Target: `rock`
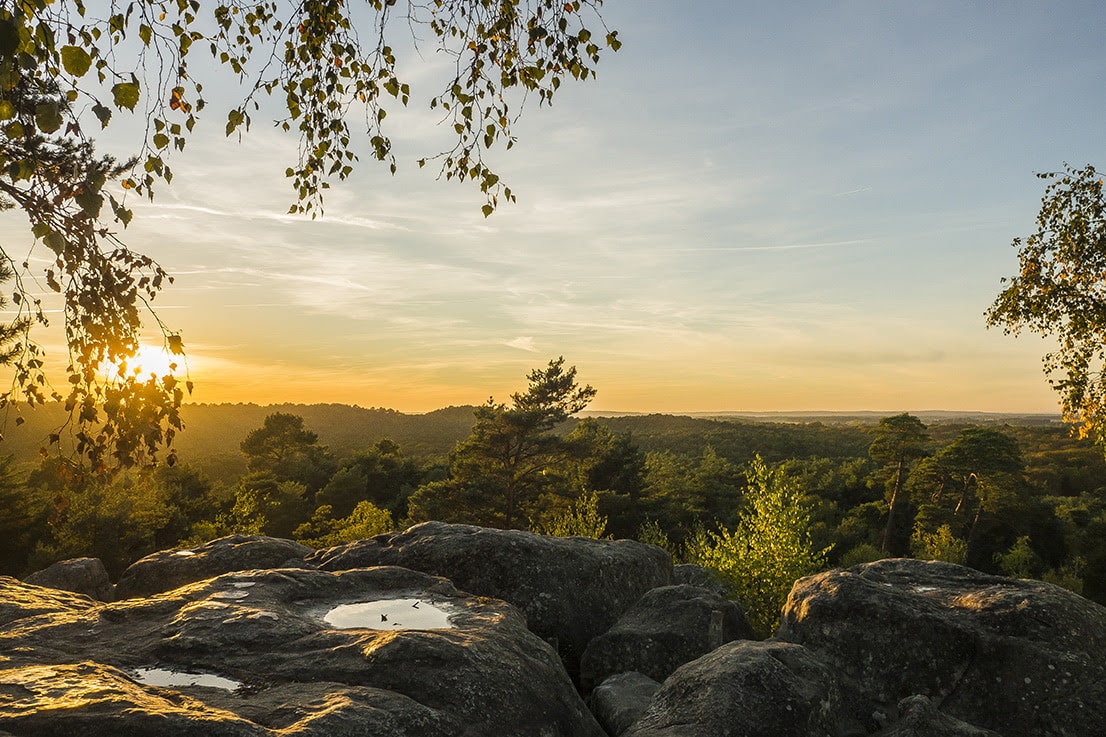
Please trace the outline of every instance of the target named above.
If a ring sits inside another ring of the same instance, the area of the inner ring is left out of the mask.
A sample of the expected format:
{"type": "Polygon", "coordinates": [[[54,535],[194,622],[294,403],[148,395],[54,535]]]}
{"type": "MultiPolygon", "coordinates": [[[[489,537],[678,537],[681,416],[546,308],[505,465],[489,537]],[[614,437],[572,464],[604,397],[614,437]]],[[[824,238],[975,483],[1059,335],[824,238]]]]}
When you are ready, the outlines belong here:
{"type": "MultiPolygon", "coordinates": [[[[0,675],[0,727],[19,734],[144,735],[259,735],[287,737],[403,736],[603,737],[603,732],[582,701],[552,648],[526,629],[522,614],[505,602],[464,594],[444,579],[394,566],[331,572],[297,568],[233,572],[150,597],[99,604],[81,596],[84,606],[59,606],[35,616],[14,616],[10,626],[0,628],[0,652],[5,654],[0,675]],[[336,607],[364,603],[383,608],[344,629],[336,618],[336,607]],[[431,624],[420,618],[433,614],[440,620],[431,624]]],[[[35,589],[12,579],[0,580],[0,601],[20,600],[35,589]]]]}
{"type": "Polygon", "coordinates": [[[672,584],[687,584],[707,589],[725,597],[727,593],[725,587],[714,573],[701,565],[688,563],[673,565],[672,584]]]}
{"type": "Polygon", "coordinates": [[[0,628],[21,619],[42,614],[64,614],[81,612],[94,607],[95,603],[87,596],[57,589],[42,587],[26,583],[10,577],[0,576],[0,628]]]}
{"type": "Polygon", "coordinates": [[[589,706],[600,724],[610,736],[619,737],[644,713],[661,684],[645,675],[637,672],[627,672],[613,675],[607,678],[593,690],[589,698],[589,706]]]}
{"type": "MultiPolygon", "coordinates": [[[[798,581],[785,604],[778,638],[803,645],[834,672],[855,684],[863,699],[854,707],[857,714],[881,712],[894,717],[901,699],[916,695],[928,697],[948,716],[1011,737],[1106,734],[1106,609],[1066,590],[1042,582],[1004,578],[945,563],[910,560],[886,560],[820,574],[798,581]]],[[[868,721],[869,728],[883,725],[868,721]]]]}
{"type": "Polygon", "coordinates": [[[647,590],[670,583],[671,557],[661,548],[627,540],[618,541],[548,537],[521,531],[427,522],[406,530],[319,551],[307,557],[307,561],[328,572],[374,565],[396,565],[448,578],[460,589],[482,596],[504,599],[522,610],[531,631],[556,644],[570,674],[578,673],[579,659],[588,642],[611,627],[647,590]]]}
{"type": "Polygon", "coordinates": [[[26,583],[83,594],[99,601],[110,602],[114,600],[114,588],[101,559],[84,557],[56,562],[44,569],[31,574],[24,579],[26,583]]]}
{"type": "Polygon", "coordinates": [[[803,647],[784,642],[739,640],[731,642],[680,668],[665,681],[640,719],[622,737],[779,737],[783,735],[807,737],[836,737],[841,731],[835,721],[840,699],[832,674],[803,647]]]}
{"type": "Polygon", "coordinates": [[[118,599],[148,596],[232,571],[285,567],[289,562],[302,560],[312,549],[289,540],[260,536],[234,535],[214,540],[193,548],[157,552],[140,559],[125,570],[117,583],[115,594],[118,599]]]}
{"type": "Polygon", "coordinates": [[[26,666],[0,670],[0,726],[17,734],[41,737],[96,737],[114,734],[136,737],[269,737],[269,730],[228,713],[208,707],[198,700],[182,695],[141,687],[119,669],[95,663],[83,663],[26,666]]]}
{"type": "Polygon", "coordinates": [[[934,706],[926,696],[916,695],[903,700],[898,706],[899,718],[896,723],[877,733],[872,737],[1002,737],[997,732],[978,728],[940,712],[934,706]]]}
{"type": "Polygon", "coordinates": [[[753,631],[738,604],[706,589],[689,585],[674,585],[650,590],[621,617],[610,630],[592,640],[583,653],[580,666],[580,686],[585,693],[612,674],[630,671],[637,671],[657,681],[663,681],[680,666],[704,655],[725,642],[737,639],[753,639],[753,631]]]}

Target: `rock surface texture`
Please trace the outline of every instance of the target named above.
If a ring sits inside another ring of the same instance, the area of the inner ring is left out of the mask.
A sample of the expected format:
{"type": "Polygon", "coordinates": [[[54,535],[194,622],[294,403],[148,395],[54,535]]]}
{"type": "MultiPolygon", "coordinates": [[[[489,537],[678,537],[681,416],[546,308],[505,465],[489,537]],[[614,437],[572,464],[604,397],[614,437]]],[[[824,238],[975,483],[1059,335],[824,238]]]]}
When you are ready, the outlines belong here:
{"type": "Polygon", "coordinates": [[[580,687],[586,693],[612,674],[635,671],[661,682],[680,666],[706,654],[723,643],[738,639],[752,639],[754,635],[740,606],[707,589],[689,585],[676,585],[656,588],[647,592],[605,633],[593,639],[582,654],[580,670],[580,687]]]}
{"type": "Polygon", "coordinates": [[[610,676],[592,691],[589,700],[589,706],[602,727],[613,737],[619,737],[642,716],[661,684],[645,675],[637,672],[627,672],[610,676]]]}
{"type": "Polygon", "coordinates": [[[289,737],[404,736],[602,737],[604,733],[579,697],[552,647],[528,631],[518,610],[504,602],[463,594],[443,579],[393,566],[332,572],[292,568],[233,572],[150,597],[102,604],[87,598],[0,578],[3,623],[0,634],[0,730],[19,735],[159,735],[256,735],[289,737]],[[373,612],[354,628],[342,629],[327,618],[338,605],[390,601],[391,616],[373,612]],[[451,627],[407,629],[400,620],[422,607],[447,613],[451,627]],[[210,684],[190,674],[205,674],[210,684]]]}
{"type": "Polygon", "coordinates": [[[114,587],[104,566],[100,559],[83,557],[56,562],[44,569],[31,574],[25,578],[25,583],[83,594],[103,602],[110,602],[114,600],[114,587]]]}
{"type": "Polygon", "coordinates": [[[796,583],[784,608],[778,638],[802,645],[861,695],[853,707],[858,715],[884,714],[893,722],[901,700],[917,695],[927,697],[940,712],[978,728],[989,729],[1006,737],[1106,735],[1106,609],[1062,588],[1035,581],[996,577],[951,564],[905,560],[886,560],[812,576],[796,583]]]}
{"type": "Polygon", "coordinates": [[[550,642],[554,640],[570,674],[577,675],[581,653],[593,638],[604,633],[647,591],[670,583],[672,564],[668,553],[657,547],[627,540],[617,541],[547,537],[528,532],[429,522],[398,532],[319,551],[307,557],[307,562],[329,572],[375,565],[396,565],[448,578],[459,588],[474,594],[506,600],[521,610],[531,631],[550,642]]]}
{"type": "Polygon", "coordinates": [[[845,737],[1095,737],[1106,734],[1106,608],[1049,584],[991,576],[959,566],[911,560],[886,560],[802,578],[791,590],[775,639],[751,641],[738,606],[708,588],[670,584],[673,569],[667,553],[653,546],[429,523],[398,533],[315,552],[287,540],[237,536],[147,557],[127,570],[111,604],[75,592],[0,577],[0,737],[200,737],[845,737]],[[588,711],[573,682],[593,689],[588,711]]]}
{"type": "Polygon", "coordinates": [[[680,668],[664,682],[644,714],[623,736],[632,737],[837,737],[836,720],[840,703],[837,687],[830,671],[801,646],[788,643],[738,640],[727,644],[680,668]]]}
{"type": "Polygon", "coordinates": [[[118,599],[148,596],[170,590],[228,572],[283,567],[289,562],[300,561],[313,550],[290,540],[260,536],[233,535],[214,540],[194,548],[162,551],[144,557],[126,569],[117,583],[115,593],[118,599]]]}

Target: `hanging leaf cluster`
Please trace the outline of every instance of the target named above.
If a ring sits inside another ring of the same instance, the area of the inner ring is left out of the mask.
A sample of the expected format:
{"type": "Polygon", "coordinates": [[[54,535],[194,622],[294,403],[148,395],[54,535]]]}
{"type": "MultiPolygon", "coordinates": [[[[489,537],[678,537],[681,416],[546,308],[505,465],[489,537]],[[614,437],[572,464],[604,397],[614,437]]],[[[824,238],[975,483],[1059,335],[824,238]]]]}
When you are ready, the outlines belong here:
{"type": "Polygon", "coordinates": [[[425,104],[443,113],[442,124],[452,142],[440,152],[416,160],[419,166],[436,160],[441,179],[475,182],[484,197],[483,215],[516,196],[486,162],[486,153],[500,143],[507,150],[515,144],[513,127],[531,94],[547,105],[565,79],[594,78],[602,47],[617,50],[622,43],[598,15],[602,0],[431,0],[427,2],[320,0],[225,0],[207,5],[195,0],[132,0],[107,4],[72,0],[0,0],[0,208],[23,210],[37,245],[28,258],[16,258],[10,245],[0,244],[0,283],[8,283],[16,317],[0,331],[0,358],[15,368],[12,389],[0,398],[6,405],[64,401],[71,410],[75,445],[96,467],[123,466],[154,457],[180,428],[181,383],[174,374],[150,378],[122,368],[137,349],[142,317],[153,316],[171,353],[184,354],[179,333],[171,332],[150,309],[154,298],[172,279],[155,261],[126,247],[118,234],[133,218],[128,196],[153,197],[156,186],[172,182],[171,155],[183,151],[207,104],[191,64],[198,49],[237,76],[244,99],[226,114],[225,132],[228,137],[248,130],[265,94],[276,98],[286,112],[276,125],[299,138],[298,158],[285,170],[295,192],[291,212],[318,215],[330,180],[349,177],[362,149],[394,173],[398,165],[385,124],[390,108],[410,105],[413,93],[391,39],[395,25],[421,56],[429,45],[452,60],[451,71],[425,104]],[[57,308],[59,301],[69,350],[67,391],[53,387],[43,351],[31,335],[57,308]],[[145,123],[133,157],[123,162],[96,154],[92,137],[122,117],[145,123]],[[357,110],[364,118],[364,141],[352,121],[357,110]]]}

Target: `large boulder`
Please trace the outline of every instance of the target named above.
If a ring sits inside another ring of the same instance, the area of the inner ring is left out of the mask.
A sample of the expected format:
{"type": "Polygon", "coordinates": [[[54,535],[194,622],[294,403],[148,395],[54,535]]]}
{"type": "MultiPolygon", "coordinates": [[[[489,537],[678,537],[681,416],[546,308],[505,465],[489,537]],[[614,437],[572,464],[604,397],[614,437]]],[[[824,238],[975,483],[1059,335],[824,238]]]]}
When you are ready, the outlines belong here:
{"type": "Polygon", "coordinates": [[[627,672],[613,675],[607,678],[591,692],[588,703],[591,710],[602,727],[613,737],[618,737],[637,721],[646,710],[661,684],[645,675],[637,672],[627,672]]]}
{"type": "Polygon", "coordinates": [[[843,732],[837,722],[840,698],[835,681],[829,670],[801,646],[781,642],[738,640],[724,645],[705,656],[683,666],[665,681],[642,716],[622,737],[778,737],[785,735],[800,737],[835,737],[843,732]]]}
{"type": "Polygon", "coordinates": [[[55,562],[46,568],[29,575],[24,579],[26,583],[83,594],[103,602],[114,601],[114,589],[107,572],[101,560],[96,558],[83,557],[55,562]]]}
{"type": "Polygon", "coordinates": [[[583,653],[580,666],[580,686],[586,692],[612,674],[635,671],[662,682],[680,666],[704,655],[723,643],[738,639],[752,639],[754,634],[739,605],[710,590],[687,584],[661,587],[646,592],[607,632],[593,639],[583,653]]]}
{"type": "Polygon", "coordinates": [[[442,735],[447,737],[526,736],[604,737],[550,645],[527,630],[523,616],[508,603],[462,593],[444,579],[394,566],[331,572],[297,568],[233,572],[150,597],[100,604],[82,596],[63,602],[50,589],[42,600],[29,601],[34,588],[10,579],[0,579],[0,602],[30,601],[23,615],[10,603],[8,625],[0,628],[0,651],[6,655],[0,670],[0,729],[19,734],[143,735],[313,737],[442,735]]]}
{"type": "MultiPolygon", "coordinates": [[[[783,610],[778,638],[802,645],[842,678],[854,684],[863,697],[853,708],[858,715],[879,714],[894,722],[900,701],[915,694],[929,698],[941,712],[969,724],[1011,737],[1106,734],[1106,609],[1059,587],[1040,582],[997,577],[945,563],[910,560],[885,560],[812,576],[796,583],[783,610]]],[[[869,729],[884,725],[869,722],[869,729]]]]}
{"type": "Polygon", "coordinates": [[[141,597],[172,590],[181,586],[232,571],[285,567],[290,563],[303,560],[313,549],[290,540],[254,535],[237,534],[217,539],[195,547],[155,552],[135,562],[123,572],[116,586],[115,594],[118,599],[141,597]]]}
{"type": "Polygon", "coordinates": [[[377,565],[396,565],[448,578],[462,590],[511,602],[523,612],[531,631],[555,643],[570,673],[576,674],[583,649],[595,637],[608,630],[646,591],[669,583],[672,567],[670,555],[660,548],[628,540],[619,541],[548,537],[521,531],[427,522],[400,533],[392,533],[319,551],[306,558],[321,569],[331,571],[377,565]]]}

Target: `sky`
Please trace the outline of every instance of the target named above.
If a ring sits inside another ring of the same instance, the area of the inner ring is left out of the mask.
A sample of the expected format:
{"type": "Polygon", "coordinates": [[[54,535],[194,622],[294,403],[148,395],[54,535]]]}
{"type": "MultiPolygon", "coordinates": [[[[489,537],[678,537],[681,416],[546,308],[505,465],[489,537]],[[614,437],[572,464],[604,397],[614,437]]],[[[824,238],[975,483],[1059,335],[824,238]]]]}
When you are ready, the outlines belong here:
{"type": "MultiPolygon", "coordinates": [[[[320,219],[285,215],[294,196],[283,170],[294,162],[296,141],[258,120],[240,142],[221,135],[235,88],[217,81],[209,112],[186,150],[171,159],[175,179],[149,204],[137,202],[126,243],[157,258],[177,280],[156,302],[162,321],[183,335],[196,402],[336,402],[417,412],[482,401],[524,389],[526,373],[561,355],[598,391],[592,410],[647,412],[913,410],[1056,412],[1057,403],[1040,370],[1048,340],[985,329],[984,313],[1017,263],[1012,239],[1032,233],[1044,186],[1034,173],[1103,161],[1106,6],[1100,3],[824,2],[756,3],[607,0],[602,15],[625,45],[602,56],[596,81],[563,85],[552,107],[530,106],[516,128],[520,143],[490,161],[519,199],[485,220],[477,188],[439,180],[413,162],[447,147],[448,136],[427,108],[442,63],[428,52],[402,60],[413,92],[409,111],[388,110],[400,171],[392,177],[365,152],[356,175],[330,189],[320,219]]],[[[100,148],[124,153],[134,140],[113,124],[100,148]]],[[[2,236],[29,240],[7,214],[2,236]]]]}

